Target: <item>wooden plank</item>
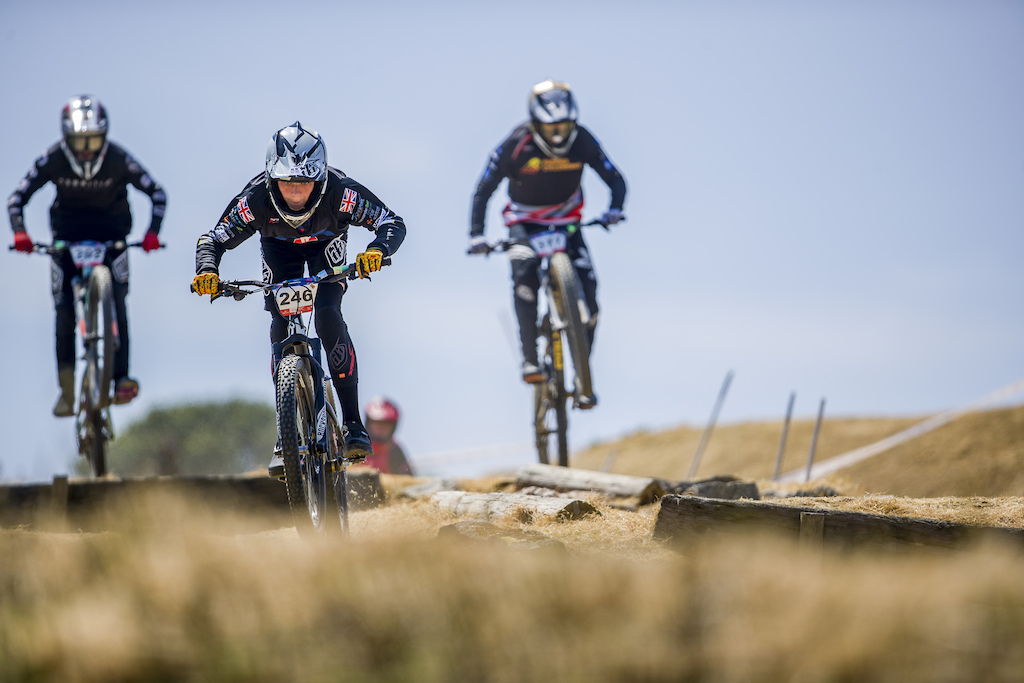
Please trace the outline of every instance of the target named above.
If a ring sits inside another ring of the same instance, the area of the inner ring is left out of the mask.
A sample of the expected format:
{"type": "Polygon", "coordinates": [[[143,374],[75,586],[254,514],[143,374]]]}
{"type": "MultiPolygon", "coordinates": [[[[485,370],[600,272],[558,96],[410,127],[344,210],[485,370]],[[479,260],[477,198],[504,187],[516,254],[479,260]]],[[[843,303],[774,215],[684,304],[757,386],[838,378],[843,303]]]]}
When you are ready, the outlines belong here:
{"type": "Polygon", "coordinates": [[[484,521],[499,520],[511,517],[528,524],[540,517],[552,517],[558,521],[578,519],[589,514],[600,514],[594,506],[584,501],[557,497],[546,497],[513,493],[472,493],[457,491],[440,491],[430,496],[430,501],[442,510],[455,515],[484,521]]]}
{"type": "Polygon", "coordinates": [[[517,475],[516,489],[520,489],[532,486],[554,489],[558,491],[592,491],[613,497],[630,498],[638,498],[641,505],[652,503],[664,494],[664,490],[658,479],[608,473],[546,465],[537,463],[526,466],[520,469],[517,475]]]}
{"type": "Polygon", "coordinates": [[[728,501],[688,496],[668,495],[663,498],[654,531],[655,537],[685,542],[706,533],[772,532],[797,539],[801,530],[801,515],[805,513],[822,514],[823,542],[827,547],[842,548],[872,546],[912,545],[949,548],[971,541],[996,539],[1024,545],[1024,529],[979,526],[931,520],[846,511],[782,506],[750,501],[728,501]]]}

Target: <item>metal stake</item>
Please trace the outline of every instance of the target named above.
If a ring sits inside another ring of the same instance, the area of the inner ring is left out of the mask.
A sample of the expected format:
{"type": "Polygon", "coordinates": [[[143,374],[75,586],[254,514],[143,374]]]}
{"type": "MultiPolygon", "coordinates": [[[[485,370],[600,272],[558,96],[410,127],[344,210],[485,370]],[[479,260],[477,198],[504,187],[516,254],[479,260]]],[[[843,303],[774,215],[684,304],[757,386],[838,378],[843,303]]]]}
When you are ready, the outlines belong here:
{"type": "Polygon", "coordinates": [[[819,411],[813,432],[808,458],[804,482],[810,481],[811,472],[815,454],[817,441],[825,407],[826,400],[822,397],[820,404],[819,411]]]}
{"type": "Polygon", "coordinates": [[[688,480],[693,480],[704,450],[706,446],[716,422],[734,373],[731,369],[727,374],[725,378],[708,423],[703,433],[697,449],[691,462],[686,478],[688,480]]]}
{"type": "Polygon", "coordinates": [[[777,481],[780,475],[780,471],[791,418],[795,400],[795,392],[791,392],[789,399],[782,431],[782,433],[772,480],[777,481]]]}

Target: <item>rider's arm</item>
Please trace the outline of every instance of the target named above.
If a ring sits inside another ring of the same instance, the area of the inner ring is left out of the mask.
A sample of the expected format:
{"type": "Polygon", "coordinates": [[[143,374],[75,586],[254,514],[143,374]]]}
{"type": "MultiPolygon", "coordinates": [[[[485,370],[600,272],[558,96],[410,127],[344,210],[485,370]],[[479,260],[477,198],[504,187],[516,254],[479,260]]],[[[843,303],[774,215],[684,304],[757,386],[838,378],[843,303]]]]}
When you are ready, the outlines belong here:
{"type": "Polygon", "coordinates": [[[166,193],[162,186],[154,180],[150,174],[129,154],[125,151],[125,159],[129,182],[138,189],[150,197],[152,203],[151,222],[147,231],[157,235],[160,230],[166,207],[166,193]]]}
{"type": "Polygon", "coordinates": [[[350,178],[345,177],[339,210],[343,220],[352,225],[360,225],[375,233],[376,238],[366,247],[380,250],[385,257],[390,256],[396,252],[406,237],[406,227],[402,218],[389,209],[381,200],[363,186],[350,178]]]}
{"type": "Polygon", "coordinates": [[[58,146],[54,146],[45,154],[36,160],[26,175],[19,183],[17,187],[8,200],[8,210],[11,227],[14,233],[26,230],[24,222],[23,209],[33,194],[50,181],[49,162],[51,154],[60,151],[58,146]]]}
{"type": "Polygon", "coordinates": [[[576,143],[583,151],[583,157],[587,164],[591,166],[608,186],[611,192],[609,208],[622,210],[626,193],[626,184],[622,175],[606,156],[600,144],[586,128],[579,127],[578,139],[576,143]]]}
{"type": "Polygon", "coordinates": [[[257,223],[248,203],[248,192],[244,192],[230,202],[214,229],[200,236],[196,249],[196,273],[219,273],[219,265],[225,251],[239,245],[258,231],[257,223]]]}
{"type": "Polygon", "coordinates": [[[471,216],[470,237],[484,235],[486,212],[488,201],[502,181],[507,176],[512,151],[516,143],[512,135],[493,150],[486,166],[479,180],[471,205],[471,216]]]}

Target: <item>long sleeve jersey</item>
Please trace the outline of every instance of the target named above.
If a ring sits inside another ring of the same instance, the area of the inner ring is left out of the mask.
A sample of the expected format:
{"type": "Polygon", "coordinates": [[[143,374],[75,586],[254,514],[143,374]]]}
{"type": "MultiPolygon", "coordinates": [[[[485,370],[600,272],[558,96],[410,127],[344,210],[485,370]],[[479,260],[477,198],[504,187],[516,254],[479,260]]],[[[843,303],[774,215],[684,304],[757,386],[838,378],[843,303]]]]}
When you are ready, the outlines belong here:
{"type": "Polygon", "coordinates": [[[376,234],[369,246],[379,248],[385,256],[391,256],[399,247],[406,236],[406,227],[402,219],[389,209],[371,192],[336,168],[329,167],[326,190],[317,208],[306,222],[295,229],[282,219],[273,206],[263,174],[257,176],[228,204],[216,226],[199,238],[196,255],[196,273],[218,272],[221,259],[226,250],[234,248],[258,232],[264,240],[273,239],[299,244],[322,242],[326,244],[340,236],[347,243],[349,225],[361,225],[376,234]]]}
{"type": "Polygon", "coordinates": [[[148,230],[159,233],[166,206],[166,192],[128,152],[113,142],[109,142],[102,162],[95,176],[87,180],[78,176],[73,170],[59,142],[38,158],[7,201],[11,228],[16,232],[25,229],[23,209],[33,194],[48,182],[52,182],[56,189],[56,197],[50,208],[50,219],[53,238],[72,241],[83,240],[106,240],[125,239],[131,230],[132,220],[127,195],[127,185],[132,185],[149,196],[152,203],[152,213],[148,230]]]}
{"type": "Polygon", "coordinates": [[[583,203],[581,181],[584,165],[590,165],[611,189],[610,208],[622,209],[626,193],[625,179],[607,157],[596,139],[586,128],[578,125],[576,138],[564,157],[550,157],[537,145],[527,123],[523,123],[493,151],[478,184],[472,203],[470,236],[483,235],[487,203],[503,179],[507,177],[509,202],[504,211],[506,225],[511,226],[519,223],[564,224],[580,220],[583,203]]]}

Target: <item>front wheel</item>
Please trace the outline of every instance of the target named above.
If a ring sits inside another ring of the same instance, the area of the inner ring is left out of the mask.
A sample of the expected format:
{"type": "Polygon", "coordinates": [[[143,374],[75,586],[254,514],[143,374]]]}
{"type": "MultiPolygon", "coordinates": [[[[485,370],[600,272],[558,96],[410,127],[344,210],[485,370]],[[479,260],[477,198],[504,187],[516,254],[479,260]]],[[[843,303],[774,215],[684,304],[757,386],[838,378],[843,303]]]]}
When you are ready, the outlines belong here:
{"type": "Polygon", "coordinates": [[[104,410],[83,407],[78,419],[77,432],[79,451],[88,461],[92,475],[96,477],[102,477],[107,473],[106,459],[107,443],[111,437],[111,433],[104,410]]]}
{"type": "Polygon", "coordinates": [[[580,295],[580,287],[574,267],[568,255],[563,251],[551,255],[549,269],[554,291],[554,300],[559,316],[565,325],[566,334],[576,379],[576,389],[579,394],[590,396],[593,392],[591,373],[589,362],[590,351],[588,338],[583,323],[583,309],[585,305],[580,295]]]}
{"type": "Polygon", "coordinates": [[[555,464],[556,458],[558,466],[568,466],[568,448],[567,437],[568,427],[567,404],[568,396],[564,384],[564,371],[561,333],[552,330],[550,320],[546,319],[544,323],[544,336],[546,346],[544,355],[545,377],[544,381],[534,385],[534,413],[535,443],[539,461],[543,464],[555,464]]]}
{"type": "Polygon", "coordinates": [[[327,483],[330,475],[323,458],[316,450],[316,421],[314,409],[315,388],[309,371],[303,359],[295,355],[288,355],[281,361],[277,370],[277,414],[287,495],[294,522],[300,535],[304,537],[315,536],[325,532],[328,526],[327,483]]]}
{"type": "Polygon", "coordinates": [[[107,267],[100,265],[93,269],[89,279],[84,336],[85,358],[86,362],[84,384],[88,393],[88,403],[96,409],[106,408],[111,401],[114,360],[115,351],[119,343],[111,273],[107,267]]]}

